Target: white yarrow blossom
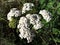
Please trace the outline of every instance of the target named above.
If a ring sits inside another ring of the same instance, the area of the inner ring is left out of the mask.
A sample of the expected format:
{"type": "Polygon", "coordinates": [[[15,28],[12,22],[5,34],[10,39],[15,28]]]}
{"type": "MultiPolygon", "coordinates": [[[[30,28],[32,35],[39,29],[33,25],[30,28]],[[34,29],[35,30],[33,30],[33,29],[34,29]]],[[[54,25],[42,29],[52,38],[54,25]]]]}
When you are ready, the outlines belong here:
{"type": "Polygon", "coordinates": [[[25,12],[33,9],[31,8],[35,5],[32,3],[25,3],[23,6],[22,10],[22,14],[27,13],[25,12]]]}
{"type": "Polygon", "coordinates": [[[7,13],[7,18],[9,21],[13,21],[12,20],[13,15],[15,17],[17,17],[21,15],[21,13],[18,9],[17,11],[17,8],[12,8],[8,14],[7,13]]]}
{"type": "Polygon", "coordinates": [[[40,20],[41,18],[39,15],[35,14],[27,14],[26,17],[31,21],[29,22],[33,25],[34,29],[38,30],[36,29],[42,28],[43,25],[42,24],[40,20]]]}
{"type": "Polygon", "coordinates": [[[46,10],[40,10],[39,14],[41,14],[46,21],[49,22],[51,19],[51,13],[46,10]]]}
{"type": "Polygon", "coordinates": [[[17,27],[18,28],[20,33],[19,36],[20,37],[22,38],[20,39],[26,38],[28,43],[32,42],[32,40],[34,36],[34,34],[32,34],[29,27],[29,23],[27,22],[29,22],[27,18],[25,17],[21,17],[19,21],[19,23],[17,27]]]}

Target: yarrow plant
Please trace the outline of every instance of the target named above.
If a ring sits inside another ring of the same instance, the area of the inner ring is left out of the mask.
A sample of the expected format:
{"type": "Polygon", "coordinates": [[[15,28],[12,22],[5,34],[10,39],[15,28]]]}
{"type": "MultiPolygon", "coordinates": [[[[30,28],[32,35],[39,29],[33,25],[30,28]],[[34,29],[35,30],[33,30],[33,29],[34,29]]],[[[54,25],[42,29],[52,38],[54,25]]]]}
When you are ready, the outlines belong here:
{"type": "Polygon", "coordinates": [[[10,21],[8,22],[12,21],[13,16],[14,17],[16,18],[20,17],[19,22],[17,26],[17,28],[19,31],[20,32],[19,36],[22,40],[23,38],[27,39],[27,43],[28,43],[32,42],[33,38],[34,36],[35,38],[35,35],[33,31],[34,30],[32,29],[37,30],[43,27],[44,25],[41,21],[41,16],[38,15],[41,14],[44,20],[45,18],[46,22],[49,22],[51,19],[51,13],[46,10],[40,10],[39,14],[29,14],[31,13],[24,15],[26,16],[22,15],[27,12],[26,11],[32,10],[32,7],[34,7],[34,4],[32,3],[26,3],[24,4],[23,5],[22,11],[18,10],[16,9],[18,8],[12,8],[8,14],[7,15],[7,19],[10,21]],[[31,27],[34,27],[32,28],[34,29],[30,28],[31,24],[34,25],[31,27]]]}

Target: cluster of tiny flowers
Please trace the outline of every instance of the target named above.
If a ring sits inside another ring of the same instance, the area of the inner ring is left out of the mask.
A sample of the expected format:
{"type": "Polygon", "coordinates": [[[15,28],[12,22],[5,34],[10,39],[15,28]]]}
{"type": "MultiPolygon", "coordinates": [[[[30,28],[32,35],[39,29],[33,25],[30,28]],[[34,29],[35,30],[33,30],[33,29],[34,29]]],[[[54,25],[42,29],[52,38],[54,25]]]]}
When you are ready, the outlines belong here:
{"type": "Polygon", "coordinates": [[[41,14],[46,21],[49,22],[51,19],[51,13],[46,10],[40,10],[39,14],[41,14]]]}
{"type": "Polygon", "coordinates": [[[42,18],[37,14],[27,14],[26,17],[30,20],[30,24],[32,24],[34,29],[36,30],[40,28],[42,28],[43,25],[40,20],[42,18]]]}
{"type": "Polygon", "coordinates": [[[7,15],[7,19],[10,21],[12,21],[12,17],[17,17],[21,15],[19,10],[16,9],[18,8],[12,8],[8,14],[7,15]]]}
{"type": "Polygon", "coordinates": [[[35,5],[32,3],[25,3],[23,6],[22,10],[22,14],[27,13],[25,12],[33,9],[31,8],[35,5]]]}
{"type": "Polygon", "coordinates": [[[32,42],[32,40],[34,36],[35,35],[31,33],[30,28],[29,29],[30,24],[28,22],[30,21],[25,17],[21,17],[19,21],[19,23],[17,27],[18,28],[20,33],[19,36],[20,37],[22,38],[20,39],[26,38],[28,43],[32,42]]]}
{"type": "MultiPolygon", "coordinates": [[[[38,14],[27,14],[27,15],[23,17],[24,16],[21,16],[22,14],[27,13],[25,12],[33,9],[31,8],[35,5],[32,3],[26,3],[23,5],[22,12],[19,10],[16,9],[18,8],[12,8],[8,14],[7,13],[7,18],[9,21],[13,21],[12,20],[13,17],[17,17],[20,16],[22,17],[20,17],[19,22],[17,26],[17,28],[18,28],[20,33],[19,36],[21,39],[25,38],[25,40],[26,38],[28,43],[32,42],[33,38],[35,35],[35,34],[31,32],[33,32],[31,28],[30,30],[30,25],[32,24],[34,29],[37,30],[43,27],[44,23],[43,25],[41,21],[40,22],[41,18],[38,14]]],[[[50,13],[46,10],[40,10],[39,14],[41,14],[44,19],[48,22],[51,20],[51,13],[50,13]]]]}

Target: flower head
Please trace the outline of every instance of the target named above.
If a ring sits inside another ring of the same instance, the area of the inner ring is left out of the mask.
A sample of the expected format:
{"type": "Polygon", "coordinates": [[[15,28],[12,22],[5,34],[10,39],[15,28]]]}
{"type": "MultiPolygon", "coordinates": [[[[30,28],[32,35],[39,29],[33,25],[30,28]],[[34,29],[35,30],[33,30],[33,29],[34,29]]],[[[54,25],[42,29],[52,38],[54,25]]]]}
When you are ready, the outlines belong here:
{"type": "Polygon", "coordinates": [[[23,6],[22,10],[22,14],[27,13],[25,12],[33,9],[31,8],[35,5],[32,3],[25,3],[23,6]]]}
{"type": "Polygon", "coordinates": [[[26,17],[30,20],[30,24],[32,24],[34,28],[34,29],[38,30],[36,29],[42,28],[43,25],[42,24],[40,20],[41,18],[39,15],[35,14],[27,14],[26,17]]]}
{"type": "Polygon", "coordinates": [[[41,14],[46,21],[49,22],[51,19],[51,13],[46,10],[40,10],[39,14],[41,14]]]}
{"type": "Polygon", "coordinates": [[[7,19],[10,21],[12,21],[12,17],[17,17],[21,15],[21,13],[18,9],[17,11],[17,8],[12,8],[8,14],[7,15],[7,19]]]}
{"type": "Polygon", "coordinates": [[[34,36],[32,35],[35,35],[31,33],[29,26],[30,24],[28,22],[29,20],[25,17],[21,17],[19,21],[19,23],[17,27],[18,28],[20,33],[19,36],[20,37],[22,38],[20,39],[26,38],[28,43],[31,42],[32,42],[32,40],[34,36]]]}

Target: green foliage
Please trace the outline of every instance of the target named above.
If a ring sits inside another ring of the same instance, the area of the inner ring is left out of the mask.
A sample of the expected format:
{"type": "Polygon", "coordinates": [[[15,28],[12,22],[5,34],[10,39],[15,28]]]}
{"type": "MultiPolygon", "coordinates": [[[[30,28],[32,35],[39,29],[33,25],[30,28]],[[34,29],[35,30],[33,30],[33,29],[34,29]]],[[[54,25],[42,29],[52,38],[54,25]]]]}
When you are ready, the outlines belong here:
{"type": "Polygon", "coordinates": [[[54,41],[60,43],[60,39],[58,38],[54,38],[54,41]]]}
{"type": "Polygon", "coordinates": [[[58,10],[57,13],[60,14],[60,7],[56,10],[58,10]]]}
{"type": "Polygon", "coordinates": [[[54,33],[52,34],[58,35],[59,34],[60,36],[60,30],[59,30],[55,28],[53,28],[52,32],[54,33]]]}
{"type": "Polygon", "coordinates": [[[12,18],[12,21],[9,21],[9,27],[12,28],[16,28],[17,21],[15,20],[17,19],[12,18]]]}
{"type": "Polygon", "coordinates": [[[54,41],[60,43],[60,37],[59,39],[60,35],[60,30],[55,28],[54,29],[53,27],[52,32],[55,36],[54,37],[54,41]]]}
{"type": "Polygon", "coordinates": [[[43,1],[39,0],[40,4],[42,4],[46,1],[45,0],[41,0],[43,1]]]}

